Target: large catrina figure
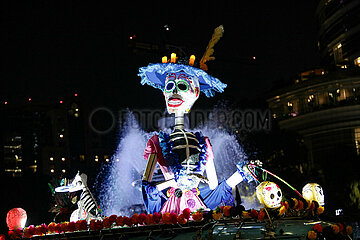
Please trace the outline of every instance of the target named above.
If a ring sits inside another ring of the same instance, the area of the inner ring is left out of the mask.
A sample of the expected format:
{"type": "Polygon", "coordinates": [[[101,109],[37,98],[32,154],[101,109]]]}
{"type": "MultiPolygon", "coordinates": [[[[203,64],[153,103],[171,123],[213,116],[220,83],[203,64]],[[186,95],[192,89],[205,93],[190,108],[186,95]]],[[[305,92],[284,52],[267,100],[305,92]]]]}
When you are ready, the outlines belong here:
{"type": "MultiPolygon", "coordinates": [[[[181,213],[183,209],[188,208],[192,211],[202,208],[208,208],[213,209],[222,203],[232,203],[232,188],[244,179],[251,179],[248,173],[242,169],[243,164],[238,164],[236,172],[226,180],[218,183],[214,161],[214,157],[210,140],[199,132],[194,133],[184,130],[184,113],[187,115],[202,91],[209,98],[217,92],[223,92],[226,85],[218,79],[211,76],[201,69],[187,65],[171,63],[154,64],[138,69],[142,84],[148,84],[163,91],[168,113],[175,115],[175,126],[171,135],[161,131],[149,139],[144,154],[147,163],[142,182],[142,192],[145,205],[148,213],[159,212],[170,212],[181,213]],[[153,182],[152,178],[156,164],[158,163],[166,181],[159,183],[153,182]],[[198,189],[200,181],[204,183],[202,188],[198,189]]],[[[216,29],[212,39],[209,44],[216,38],[216,29]]],[[[204,61],[200,61],[200,65],[204,65],[204,61]]]]}

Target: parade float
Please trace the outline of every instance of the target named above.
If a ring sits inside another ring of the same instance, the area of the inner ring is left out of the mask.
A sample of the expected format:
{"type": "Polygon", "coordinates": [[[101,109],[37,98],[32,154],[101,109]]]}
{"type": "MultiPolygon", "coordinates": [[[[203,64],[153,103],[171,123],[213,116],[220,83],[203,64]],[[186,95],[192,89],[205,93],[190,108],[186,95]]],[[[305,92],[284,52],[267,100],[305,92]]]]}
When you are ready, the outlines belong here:
{"type": "MultiPolygon", "coordinates": [[[[200,239],[335,239],[351,239],[352,227],[341,223],[332,223],[321,220],[321,215],[324,211],[325,199],[322,187],[315,183],[306,184],[301,193],[280,177],[262,167],[257,162],[239,158],[234,165],[229,164],[233,172],[221,181],[219,181],[215,162],[219,161],[213,151],[212,139],[203,135],[202,131],[190,132],[184,128],[184,116],[189,112],[201,93],[211,98],[216,92],[221,93],[227,87],[220,80],[207,74],[206,62],[213,59],[214,46],[223,35],[223,26],[216,28],[204,55],[196,66],[194,54],[186,61],[178,59],[174,53],[168,58],[164,56],[161,63],[155,63],[139,69],[142,86],[146,84],[161,90],[164,96],[168,113],[174,115],[174,128],[167,132],[163,131],[155,133],[147,140],[143,154],[144,164],[141,179],[134,184],[126,184],[130,198],[135,195],[142,198],[144,208],[137,212],[121,211],[102,211],[87,184],[87,177],[85,173],[78,173],[71,181],[62,181],[60,185],[53,187],[54,193],[62,193],[69,197],[72,193],[79,192],[76,207],[69,216],[47,224],[23,226],[23,217],[18,223],[14,220],[18,215],[27,216],[23,210],[14,210],[8,215],[9,237],[13,239],[23,238],[42,239],[200,239]],[[233,190],[239,183],[256,185],[256,190],[252,198],[260,207],[247,209],[242,205],[240,194],[233,194],[233,190]],[[285,195],[278,185],[289,188],[292,194],[285,195]],[[156,171],[160,178],[153,177],[156,171]]],[[[114,209],[114,199],[124,197],[110,187],[113,196],[105,198],[114,209]]],[[[124,176],[118,180],[124,185],[124,176]]]]}

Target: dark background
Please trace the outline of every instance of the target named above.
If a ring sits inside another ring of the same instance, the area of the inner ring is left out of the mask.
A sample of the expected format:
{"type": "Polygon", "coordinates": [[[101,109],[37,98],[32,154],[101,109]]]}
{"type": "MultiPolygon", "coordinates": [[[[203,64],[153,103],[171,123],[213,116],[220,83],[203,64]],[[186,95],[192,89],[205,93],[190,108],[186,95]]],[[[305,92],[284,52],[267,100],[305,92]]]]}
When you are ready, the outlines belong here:
{"type": "MultiPolygon", "coordinates": [[[[163,96],[159,90],[146,86],[141,86],[137,73],[139,67],[161,61],[161,57],[176,52],[179,56],[188,57],[193,53],[200,60],[215,28],[223,23],[225,34],[215,47],[216,60],[208,63],[209,73],[229,85],[223,94],[218,94],[210,99],[202,96],[196,104],[197,107],[210,107],[224,99],[243,107],[250,106],[266,106],[265,99],[271,88],[292,80],[301,71],[318,66],[317,33],[315,17],[316,1],[233,1],[218,1],[215,5],[207,1],[172,2],[168,1],[140,3],[136,1],[119,3],[113,5],[108,3],[96,4],[82,1],[62,2],[54,1],[2,2],[0,7],[1,15],[1,59],[0,101],[20,105],[26,103],[30,97],[33,102],[42,103],[55,102],[72,96],[75,92],[90,106],[104,106],[117,110],[128,108],[133,109],[164,108],[163,96]],[[138,43],[157,47],[153,49],[138,48],[138,43]]],[[[8,181],[1,183],[13,189],[1,197],[7,197],[7,203],[22,203],[26,210],[50,197],[47,187],[41,183],[44,179],[40,176],[8,181]],[[27,181],[31,182],[31,186],[23,184],[27,181]]],[[[46,219],[48,206],[41,204],[35,212],[44,211],[43,215],[32,216],[33,223],[50,222],[46,219]]],[[[1,215],[2,223],[9,208],[5,206],[1,215]]],[[[117,142],[115,134],[113,142],[117,142]]]]}

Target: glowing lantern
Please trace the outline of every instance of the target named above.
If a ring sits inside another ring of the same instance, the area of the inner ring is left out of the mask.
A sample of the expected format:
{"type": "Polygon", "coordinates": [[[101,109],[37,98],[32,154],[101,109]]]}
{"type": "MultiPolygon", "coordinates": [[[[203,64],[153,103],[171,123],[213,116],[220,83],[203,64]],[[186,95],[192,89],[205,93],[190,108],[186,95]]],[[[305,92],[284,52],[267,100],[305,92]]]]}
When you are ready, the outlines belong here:
{"type": "Polygon", "coordinates": [[[303,187],[302,192],[303,198],[307,200],[308,201],[316,201],[320,204],[318,205],[324,206],[324,195],[322,187],[319,184],[315,183],[308,183],[303,187]]]}
{"type": "Polygon", "coordinates": [[[266,181],[258,185],[256,189],[257,198],[259,199],[260,203],[262,203],[265,207],[270,208],[277,208],[281,206],[282,194],[281,190],[278,186],[278,185],[272,182],[266,181]]]}
{"type": "Polygon", "coordinates": [[[19,228],[24,228],[26,223],[27,217],[26,211],[24,209],[20,208],[13,208],[7,213],[7,217],[6,220],[9,230],[15,230],[19,228]]]}

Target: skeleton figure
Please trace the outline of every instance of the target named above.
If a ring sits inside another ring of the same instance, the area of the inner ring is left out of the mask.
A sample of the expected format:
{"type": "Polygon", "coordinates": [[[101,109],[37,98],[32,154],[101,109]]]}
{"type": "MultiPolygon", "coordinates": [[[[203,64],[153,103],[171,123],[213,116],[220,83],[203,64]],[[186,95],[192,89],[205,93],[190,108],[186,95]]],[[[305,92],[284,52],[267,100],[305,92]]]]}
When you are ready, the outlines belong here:
{"type": "Polygon", "coordinates": [[[54,190],[57,192],[70,192],[82,191],[80,195],[80,199],[77,203],[78,207],[71,215],[70,220],[76,222],[77,220],[84,219],[88,221],[92,219],[100,217],[100,214],[98,210],[98,206],[95,199],[91,193],[87,185],[87,175],[83,173],[81,174],[78,172],[74,178],[68,186],[59,187],[54,190]]]}
{"type": "MultiPolygon", "coordinates": [[[[180,213],[185,208],[190,208],[191,211],[195,211],[200,208],[216,208],[220,203],[232,202],[232,188],[244,179],[245,175],[242,171],[242,165],[238,167],[239,171],[235,172],[233,176],[219,184],[214,164],[214,157],[210,140],[206,137],[202,136],[199,132],[195,133],[189,132],[184,129],[184,114],[189,112],[192,106],[200,95],[201,87],[207,89],[211,89],[210,84],[201,86],[201,82],[196,74],[191,74],[191,69],[187,66],[176,64],[170,64],[178,70],[167,71],[165,81],[162,87],[168,113],[175,113],[175,130],[170,134],[161,132],[150,139],[147,144],[144,155],[147,163],[142,183],[142,189],[144,201],[148,213],[159,212],[173,212],[180,213]],[[152,182],[152,178],[155,167],[158,162],[166,182],[158,183],[152,182]],[[198,188],[200,182],[206,183],[206,187],[201,189],[198,188]],[[206,171],[206,177],[203,175],[206,171]]],[[[150,75],[142,75],[146,80],[150,75]]]]}

